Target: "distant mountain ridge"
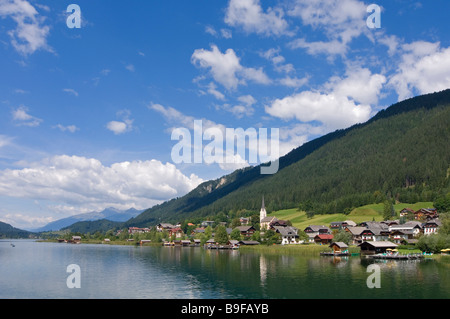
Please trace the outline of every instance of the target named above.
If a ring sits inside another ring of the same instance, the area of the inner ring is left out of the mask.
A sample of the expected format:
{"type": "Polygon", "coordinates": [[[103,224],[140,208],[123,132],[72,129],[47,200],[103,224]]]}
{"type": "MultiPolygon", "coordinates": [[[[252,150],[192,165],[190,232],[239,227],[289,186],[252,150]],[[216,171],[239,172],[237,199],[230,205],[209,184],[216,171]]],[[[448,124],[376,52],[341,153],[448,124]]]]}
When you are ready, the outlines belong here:
{"type": "Polygon", "coordinates": [[[115,208],[109,207],[100,212],[92,212],[80,214],[60,219],[52,222],[44,226],[30,231],[36,232],[53,231],[57,231],[72,225],[73,224],[78,222],[91,221],[95,221],[104,219],[115,222],[124,222],[140,214],[144,210],[138,210],[134,208],[131,208],[127,210],[120,210],[115,208]]]}

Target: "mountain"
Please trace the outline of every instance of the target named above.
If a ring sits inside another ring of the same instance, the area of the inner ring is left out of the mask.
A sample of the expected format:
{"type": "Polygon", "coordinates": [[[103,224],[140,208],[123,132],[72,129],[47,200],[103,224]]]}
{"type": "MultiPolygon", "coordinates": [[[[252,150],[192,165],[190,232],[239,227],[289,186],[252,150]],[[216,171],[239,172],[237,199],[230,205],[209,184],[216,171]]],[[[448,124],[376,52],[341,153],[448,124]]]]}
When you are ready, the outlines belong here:
{"type": "Polygon", "coordinates": [[[204,182],[185,196],[170,200],[147,210],[126,222],[125,226],[147,226],[162,222],[177,222],[189,218],[202,218],[220,213],[229,214],[243,209],[258,212],[263,194],[268,211],[297,207],[301,204],[307,205],[317,213],[344,213],[355,207],[380,201],[386,198],[393,198],[403,202],[430,201],[450,187],[450,90],[415,97],[395,104],[380,112],[368,121],[342,130],[338,130],[306,143],[280,158],[279,172],[272,175],[260,175],[260,166],[243,168],[216,180],[204,182]]]}
{"type": "Polygon", "coordinates": [[[68,230],[73,233],[82,233],[84,234],[89,233],[93,234],[98,231],[104,233],[109,230],[120,229],[124,222],[112,221],[105,219],[99,219],[101,220],[89,221],[83,221],[77,222],[61,229],[62,230],[68,230]]]}
{"type": "Polygon", "coordinates": [[[2,222],[0,222],[0,238],[28,238],[35,235],[31,232],[24,230],[19,229],[14,227],[9,224],[2,222]]]}
{"type": "Polygon", "coordinates": [[[35,232],[53,231],[57,231],[69,226],[75,223],[82,221],[94,221],[98,220],[105,219],[116,222],[124,222],[140,214],[143,210],[137,210],[133,208],[126,210],[120,210],[113,208],[108,208],[100,212],[93,212],[81,214],[76,215],[54,221],[40,228],[32,230],[35,232]]]}

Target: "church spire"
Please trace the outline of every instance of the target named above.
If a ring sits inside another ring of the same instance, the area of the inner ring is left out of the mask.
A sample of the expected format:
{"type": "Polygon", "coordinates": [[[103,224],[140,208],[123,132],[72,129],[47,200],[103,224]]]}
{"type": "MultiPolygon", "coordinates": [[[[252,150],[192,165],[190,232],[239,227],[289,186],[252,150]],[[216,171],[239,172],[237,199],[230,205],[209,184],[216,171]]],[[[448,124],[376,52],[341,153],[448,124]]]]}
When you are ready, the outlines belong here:
{"type": "Polygon", "coordinates": [[[267,215],[265,207],[264,196],[262,198],[262,206],[260,212],[260,221],[261,223],[262,219],[264,219],[267,215]]]}

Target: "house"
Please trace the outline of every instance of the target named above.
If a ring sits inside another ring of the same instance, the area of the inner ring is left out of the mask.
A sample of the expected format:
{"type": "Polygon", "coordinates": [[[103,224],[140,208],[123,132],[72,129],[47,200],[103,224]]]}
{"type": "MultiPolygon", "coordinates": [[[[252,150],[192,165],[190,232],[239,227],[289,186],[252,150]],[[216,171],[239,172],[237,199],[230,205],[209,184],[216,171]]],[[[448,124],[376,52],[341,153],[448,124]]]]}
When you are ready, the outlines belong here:
{"type": "Polygon", "coordinates": [[[247,237],[251,237],[256,230],[255,229],[253,226],[238,226],[235,228],[239,229],[240,232],[242,236],[247,237]]]}
{"type": "Polygon", "coordinates": [[[213,227],[215,222],[213,221],[204,221],[201,223],[201,227],[205,227],[205,228],[209,226],[212,227],[213,227]]]}
{"type": "Polygon", "coordinates": [[[72,242],[75,243],[80,243],[81,241],[81,236],[72,236],[72,242]]]}
{"type": "Polygon", "coordinates": [[[376,242],[371,241],[367,241],[357,245],[360,247],[361,251],[361,255],[369,255],[373,254],[386,253],[387,248],[388,249],[395,249],[397,246],[397,244],[387,241],[374,241],[376,242]]]}
{"type": "Polygon", "coordinates": [[[156,226],[157,231],[162,232],[164,230],[168,230],[174,228],[175,228],[175,226],[169,223],[161,223],[156,226]]]}
{"type": "Polygon", "coordinates": [[[413,239],[413,231],[411,230],[403,230],[397,229],[399,230],[395,230],[391,231],[390,235],[390,239],[394,242],[398,244],[403,244],[401,243],[406,242],[410,239],[413,239]]]}
{"type": "Polygon", "coordinates": [[[314,237],[314,241],[315,243],[324,245],[326,244],[330,244],[333,238],[333,235],[331,234],[319,234],[314,237]]]}
{"type": "Polygon", "coordinates": [[[389,231],[392,232],[397,230],[402,231],[411,231],[413,234],[415,236],[420,235],[419,234],[422,230],[422,223],[418,221],[410,221],[403,224],[389,226],[389,231]]]}
{"type": "Polygon", "coordinates": [[[310,225],[304,229],[304,231],[308,237],[309,238],[308,241],[310,242],[314,242],[315,240],[315,236],[321,234],[330,234],[331,232],[329,228],[323,225],[310,225]]]}
{"type": "Polygon", "coordinates": [[[227,244],[229,246],[232,248],[238,248],[239,246],[239,241],[237,240],[229,240],[227,244]]]}
{"type": "Polygon", "coordinates": [[[274,230],[281,235],[281,243],[282,245],[289,244],[295,244],[297,243],[296,239],[299,237],[298,234],[298,229],[292,226],[283,227],[281,226],[274,226],[274,230]]]}
{"type": "Polygon", "coordinates": [[[441,224],[440,220],[436,219],[434,219],[428,221],[423,224],[422,223],[422,227],[424,235],[428,235],[433,234],[438,232],[438,228],[442,225],[441,224]]]}
{"type": "Polygon", "coordinates": [[[333,249],[333,251],[335,254],[339,254],[348,253],[348,245],[343,242],[334,242],[329,245],[329,247],[333,249]]]}
{"type": "Polygon", "coordinates": [[[366,228],[365,227],[357,226],[355,227],[345,227],[345,229],[344,230],[348,232],[352,235],[352,240],[353,244],[359,244],[363,242],[361,234],[366,228]]]}
{"type": "Polygon", "coordinates": [[[172,228],[168,230],[169,236],[170,237],[175,236],[175,238],[181,238],[183,236],[183,232],[181,228],[179,227],[176,227],[172,228]]]}
{"type": "Polygon", "coordinates": [[[340,230],[344,228],[344,227],[348,225],[344,222],[331,222],[330,225],[330,229],[333,230],[340,230]]]}
{"type": "Polygon", "coordinates": [[[428,220],[437,218],[438,216],[437,210],[434,208],[422,208],[414,213],[414,218],[417,220],[428,220]]]}
{"type": "Polygon", "coordinates": [[[260,228],[261,230],[266,229],[266,230],[270,228],[270,225],[279,220],[274,216],[267,216],[260,220],[260,228]]]}
{"type": "Polygon", "coordinates": [[[151,230],[148,228],[131,227],[129,227],[128,230],[129,234],[142,233],[147,233],[151,230]]]}

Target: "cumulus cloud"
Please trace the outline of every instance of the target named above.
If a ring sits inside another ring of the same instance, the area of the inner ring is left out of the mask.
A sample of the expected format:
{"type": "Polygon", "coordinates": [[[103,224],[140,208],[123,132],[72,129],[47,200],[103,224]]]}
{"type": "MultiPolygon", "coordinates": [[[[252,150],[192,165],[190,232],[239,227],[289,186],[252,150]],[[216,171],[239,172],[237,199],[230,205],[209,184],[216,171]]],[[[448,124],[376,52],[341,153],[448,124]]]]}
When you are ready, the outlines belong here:
{"type": "Polygon", "coordinates": [[[17,26],[16,29],[8,31],[13,47],[21,54],[26,56],[32,54],[36,51],[41,49],[49,51],[53,51],[52,50],[47,43],[47,39],[50,30],[49,26],[43,25],[45,18],[39,15],[38,11],[28,1],[22,0],[15,0],[11,1],[7,0],[0,0],[0,18],[4,18],[9,17],[16,22],[17,26]]]}
{"type": "Polygon", "coordinates": [[[226,89],[231,90],[236,89],[239,84],[246,84],[246,79],[261,84],[269,84],[271,81],[261,68],[256,69],[242,66],[238,57],[233,49],[227,49],[223,54],[216,45],[212,45],[211,50],[199,49],[195,50],[191,58],[193,64],[205,69],[208,69],[215,81],[223,85],[226,89]]]}
{"type": "Polygon", "coordinates": [[[111,206],[147,208],[168,199],[185,194],[201,183],[202,179],[195,175],[185,176],[172,164],[168,163],[164,164],[157,160],[125,162],[115,163],[110,166],[105,166],[97,159],[74,156],[61,155],[32,163],[27,167],[20,169],[7,169],[0,171],[0,195],[39,200],[43,200],[69,206],[75,205],[83,209],[89,210],[102,209],[111,206]]]}
{"type": "Polygon", "coordinates": [[[266,107],[266,112],[271,115],[285,120],[296,119],[304,123],[318,121],[329,131],[347,127],[357,123],[361,123],[367,121],[370,117],[372,108],[368,105],[358,105],[346,96],[340,96],[333,93],[327,94],[317,92],[306,91],[273,101],[271,105],[266,107]]]}
{"type": "Polygon", "coordinates": [[[78,127],[74,125],[70,125],[66,126],[59,124],[58,124],[55,126],[54,127],[59,129],[63,132],[67,131],[71,133],[75,133],[75,132],[80,129],[78,127]]]}
{"type": "Polygon", "coordinates": [[[389,85],[393,87],[397,93],[399,101],[411,97],[416,94],[426,94],[450,88],[450,47],[445,48],[441,48],[439,43],[432,43],[423,41],[419,41],[408,44],[404,44],[401,49],[402,50],[401,61],[395,73],[389,80],[389,85]]]}
{"type": "Polygon", "coordinates": [[[268,8],[265,13],[262,8],[259,0],[231,0],[226,10],[225,21],[228,25],[241,28],[248,33],[255,33],[268,36],[278,36],[291,34],[288,30],[288,24],[284,17],[284,13],[282,9],[278,8],[268,8]]]}

